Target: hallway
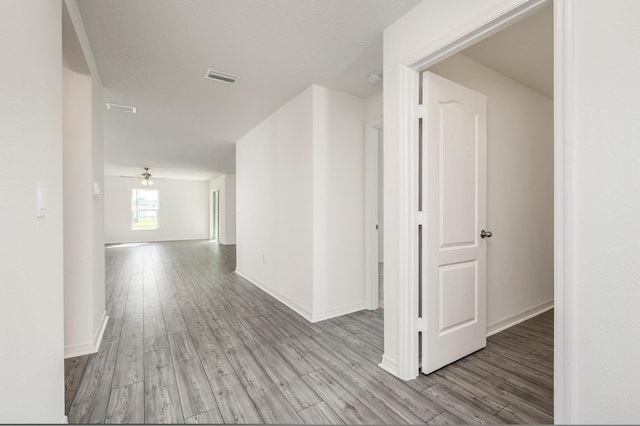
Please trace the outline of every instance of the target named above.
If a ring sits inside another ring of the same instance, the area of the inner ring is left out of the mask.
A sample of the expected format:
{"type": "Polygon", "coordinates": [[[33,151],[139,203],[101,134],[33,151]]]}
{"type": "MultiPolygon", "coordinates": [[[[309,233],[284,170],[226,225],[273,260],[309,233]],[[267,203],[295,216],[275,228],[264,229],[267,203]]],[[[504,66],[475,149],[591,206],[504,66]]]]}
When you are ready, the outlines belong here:
{"type": "Polygon", "coordinates": [[[312,324],[270,296],[235,274],[235,247],[208,241],[189,241],[112,246],[106,248],[106,278],[109,321],[99,352],[88,357],[85,368],[82,360],[67,360],[74,377],[68,370],[69,423],[235,423],[340,424],[553,423],[553,310],[489,338],[487,348],[429,375],[405,383],[377,367],[382,357],[382,310],[360,312],[312,324]]]}

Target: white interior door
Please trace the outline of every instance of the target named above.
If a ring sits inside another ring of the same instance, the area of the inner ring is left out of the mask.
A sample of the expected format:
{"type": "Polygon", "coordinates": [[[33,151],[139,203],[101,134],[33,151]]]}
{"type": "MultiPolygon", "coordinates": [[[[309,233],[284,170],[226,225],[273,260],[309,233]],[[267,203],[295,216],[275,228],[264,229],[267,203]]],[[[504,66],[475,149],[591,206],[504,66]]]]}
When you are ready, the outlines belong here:
{"type": "Polygon", "coordinates": [[[422,231],[422,316],[426,321],[422,339],[422,372],[427,374],[486,346],[486,239],[480,236],[486,225],[486,177],[487,171],[486,140],[486,96],[426,71],[423,75],[423,98],[424,112],[422,127],[423,143],[422,180],[423,210],[426,215],[422,231]]]}

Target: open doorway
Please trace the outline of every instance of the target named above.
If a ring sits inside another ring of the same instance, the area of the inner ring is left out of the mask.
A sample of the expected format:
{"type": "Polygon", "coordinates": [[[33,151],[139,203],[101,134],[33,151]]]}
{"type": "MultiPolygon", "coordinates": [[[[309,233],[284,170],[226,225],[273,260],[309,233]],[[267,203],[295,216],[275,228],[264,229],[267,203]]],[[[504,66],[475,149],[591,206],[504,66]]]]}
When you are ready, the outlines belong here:
{"type": "Polygon", "coordinates": [[[219,190],[211,191],[210,204],[210,210],[211,214],[210,223],[210,239],[220,242],[220,213],[219,190]]]}
{"type": "MultiPolygon", "coordinates": [[[[422,373],[430,373],[487,345],[486,338],[553,308],[554,288],[554,168],[553,9],[550,5],[491,36],[431,66],[422,73],[421,102],[424,112],[422,119],[420,202],[419,210],[426,213],[421,228],[421,316],[425,321],[419,349],[422,373]],[[473,101],[464,101],[467,92],[486,98],[484,136],[478,136],[479,113],[473,101]],[[460,138],[460,143],[454,142],[454,135],[460,138]],[[486,146],[478,143],[486,137],[486,146]],[[462,214],[467,205],[470,212],[462,214]]],[[[553,341],[553,329],[550,336],[535,336],[540,339],[553,341]]],[[[535,338],[528,347],[535,348],[535,338]]]]}
{"type": "Polygon", "coordinates": [[[383,144],[383,119],[380,117],[367,123],[365,127],[365,251],[365,280],[367,288],[367,309],[380,309],[384,308],[383,294],[384,284],[383,280],[384,260],[384,214],[383,165],[384,161],[383,144]]]}
{"type": "Polygon", "coordinates": [[[567,366],[571,341],[568,333],[572,319],[566,296],[570,278],[571,229],[568,225],[571,207],[567,190],[573,166],[570,148],[575,140],[572,95],[575,82],[573,76],[573,55],[575,51],[574,26],[572,3],[549,0],[524,0],[497,7],[473,3],[475,9],[467,11],[462,5],[451,5],[448,9],[457,20],[454,28],[439,25],[440,14],[430,15],[427,8],[417,8],[405,19],[387,30],[395,36],[385,41],[385,112],[386,144],[398,158],[391,158],[388,149],[385,173],[387,225],[394,227],[394,240],[387,239],[388,250],[385,254],[387,282],[385,296],[394,296],[395,306],[388,297],[385,306],[385,350],[380,367],[405,380],[414,379],[419,373],[419,337],[424,324],[418,311],[419,289],[419,234],[416,229],[421,218],[418,205],[418,130],[420,73],[462,50],[499,32],[553,4],[554,154],[554,222],[553,252],[554,262],[554,310],[550,313],[553,336],[551,354],[553,371],[551,408],[558,423],[567,418],[569,412],[567,390],[571,390],[572,372],[567,366]]]}
{"type": "Polygon", "coordinates": [[[383,167],[384,161],[383,152],[383,127],[378,127],[377,132],[378,136],[377,141],[378,158],[377,165],[377,228],[378,259],[378,308],[383,309],[384,307],[384,249],[384,216],[383,167]]]}

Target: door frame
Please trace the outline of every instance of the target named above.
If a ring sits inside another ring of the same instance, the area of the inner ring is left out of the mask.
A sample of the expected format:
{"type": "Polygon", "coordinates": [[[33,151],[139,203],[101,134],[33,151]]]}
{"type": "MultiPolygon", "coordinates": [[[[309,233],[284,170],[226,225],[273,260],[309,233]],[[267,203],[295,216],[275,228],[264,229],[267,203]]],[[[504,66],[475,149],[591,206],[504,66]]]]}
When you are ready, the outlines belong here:
{"type": "Polygon", "coordinates": [[[383,356],[381,367],[406,380],[418,377],[418,294],[419,278],[418,267],[419,257],[417,223],[418,199],[418,100],[420,72],[552,4],[554,8],[554,307],[554,422],[565,423],[573,416],[569,397],[574,380],[570,363],[573,347],[570,335],[572,313],[567,295],[570,291],[572,272],[572,230],[570,225],[571,209],[571,195],[566,191],[570,185],[573,166],[570,150],[575,141],[574,102],[574,53],[573,19],[576,0],[524,0],[515,6],[510,2],[503,2],[489,12],[455,29],[447,37],[435,40],[396,65],[399,72],[398,133],[385,135],[386,139],[397,139],[400,190],[398,194],[398,267],[400,272],[397,285],[398,309],[398,358],[395,362],[383,356]]]}
{"type": "Polygon", "coordinates": [[[221,223],[220,200],[220,189],[211,189],[210,192],[209,214],[210,230],[209,234],[210,240],[215,240],[220,242],[220,227],[221,223]],[[216,232],[216,224],[217,226],[218,234],[216,239],[215,230],[216,232]],[[217,212],[217,222],[214,216],[217,212]],[[217,201],[217,206],[213,204],[217,201]]]}
{"type": "Polygon", "coordinates": [[[365,126],[365,202],[364,227],[365,249],[365,273],[366,305],[367,309],[374,310],[379,307],[379,303],[378,288],[379,284],[378,267],[379,251],[378,240],[378,232],[375,225],[379,223],[378,210],[378,145],[379,131],[383,126],[383,116],[379,117],[367,122],[365,126]]]}

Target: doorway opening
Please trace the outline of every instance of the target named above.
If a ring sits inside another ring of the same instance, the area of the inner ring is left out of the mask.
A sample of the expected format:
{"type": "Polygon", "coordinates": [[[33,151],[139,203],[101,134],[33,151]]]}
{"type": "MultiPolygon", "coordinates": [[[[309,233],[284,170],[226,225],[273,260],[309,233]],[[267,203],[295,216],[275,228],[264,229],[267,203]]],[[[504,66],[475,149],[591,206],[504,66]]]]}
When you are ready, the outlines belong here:
{"type": "Polygon", "coordinates": [[[210,204],[210,210],[211,214],[210,223],[210,239],[220,242],[220,221],[219,194],[219,190],[211,191],[210,204]]]}
{"type": "Polygon", "coordinates": [[[378,308],[383,309],[384,307],[384,293],[383,289],[384,285],[384,213],[383,170],[384,159],[383,134],[383,127],[377,128],[378,138],[377,145],[378,153],[377,172],[378,192],[377,200],[378,218],[377,222],[378,244],[378,308]]]}
{"type": "Polygon", "coordinates": [[[384,305],[383,298],[384,281],[383,277],[384,263],[384,212],[383,205],[384,201],[383,174],[384,151],[383,146],[383,119],[380,117],[367,123],[365,127],[365,251],[365,280],[367,287],[367,309],[383,309],[384,305]]]}
{"type": "Polygon", "coordinates": [[[419,230],[419,284],[418,291],[419,315],[423,320],[418,349],[421,372],[427,374],[485,347],[487,337],[554,308],[554,76],[553,7],[548,4],[543,8],[487,38],[437,62],[422,71],[420,93],[424,113],[421,119],[418,207],[424,214],[419,230]],[[486,150],[479,141],[479,116],[473,100],[464,101],[465,90],[486,97],[486,150]]]}

